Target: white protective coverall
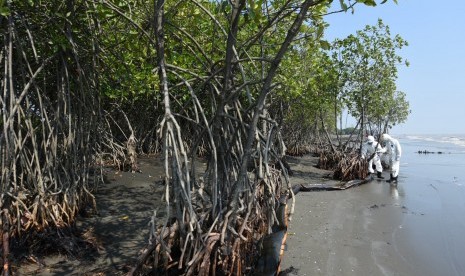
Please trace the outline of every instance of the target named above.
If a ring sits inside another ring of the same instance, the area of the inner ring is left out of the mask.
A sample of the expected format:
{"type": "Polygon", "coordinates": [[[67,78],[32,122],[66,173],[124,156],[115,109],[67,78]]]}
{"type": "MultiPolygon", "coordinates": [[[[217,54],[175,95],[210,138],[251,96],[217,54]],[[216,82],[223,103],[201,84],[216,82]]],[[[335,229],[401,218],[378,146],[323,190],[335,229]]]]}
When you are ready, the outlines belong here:
{"type": "Polygon", "coordinates": [[[369,158],[370,158],[376,150],[376,154],[374,154],[373,158],[368,161],[368,169],[369,173],[374,173],[373,166],[372,167],[373,163],[374,162],[376,169],[376,171],[380,173],[383,171],[381,162],[379,154],[385,152],[386,150],[379,145],[378,144],[375,140],[373,136],[368,136],[366,141],[362,147],[361,154],[362,159],[369,158]]]}
{"type": "Polygon", "coordinates": [[[388,134],[384,134],[383,133],[382,138],[386,143],[386,147],[388,155],[389,153],[389,158],[390,168],[392,176],[393,177],[397,180],[397,177],[399,173],[400,165],[401,152],[402,152],[400,144],[398,140],[393,138],[389,135],[388,134]]]}

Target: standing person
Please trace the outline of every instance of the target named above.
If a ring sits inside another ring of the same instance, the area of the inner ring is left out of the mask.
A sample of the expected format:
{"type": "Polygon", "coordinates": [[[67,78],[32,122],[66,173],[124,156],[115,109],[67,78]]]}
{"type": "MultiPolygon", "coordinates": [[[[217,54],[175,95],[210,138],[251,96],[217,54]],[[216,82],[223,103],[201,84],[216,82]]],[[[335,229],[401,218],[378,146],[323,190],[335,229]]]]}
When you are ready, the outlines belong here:
{"type": "Polygon", "coordinates": [[[382,136],[382,140],[386,142],[386,145],[387,151],[390,155],[389,156],[390,178],[387,182],[392,183],[397,183],[398,173],[399,175],[400,164],[401,152],[401,148],[400,144],[398,140],[393,138],[389,135],[387,134],[383,134],[382,136]]]}
{"type": "Polygon", "coordinates": [[[374,162],[376,169],[378,178],[383,179],[382,172],[383,171],[381,161],[378,153],[382,153],[386,150],[380,146],[375,140],[373,136],[371,136],[371,135],[367,137],[367,140],[362,147],[361,154],[362,159],[368,158],[368,170],[369,174],[374,173],[373,166],[373,162],[374,162]]]}

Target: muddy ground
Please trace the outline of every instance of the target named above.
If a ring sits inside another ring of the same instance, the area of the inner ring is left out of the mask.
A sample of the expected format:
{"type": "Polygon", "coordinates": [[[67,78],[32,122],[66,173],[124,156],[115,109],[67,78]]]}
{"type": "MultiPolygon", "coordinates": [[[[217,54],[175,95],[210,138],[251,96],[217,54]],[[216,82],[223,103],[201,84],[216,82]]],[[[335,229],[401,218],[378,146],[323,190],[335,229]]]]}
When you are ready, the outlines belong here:
{"type": "Polygon", "coordinates": [[[85,233],[83,238],[91,240],[95,248],[79,252],[78,256],[57,255],[44,257],[34,256],[24,256],[23,261],[18,271],[19,275],[122,275],[127,273],[148,241],[149,235],[149,223],[155,209],[159,218],[164,214],[164,205],[160,199],[165,189],[161,178],[162,172],[162,164],[160,158],[146,158],[138,159],[141,173],[121,172],[109,168],[105,170],[105,183],[100,184],[96,192],[97,212],[86,217],[80,217],[76,225],[80,233],[85,233]]]}

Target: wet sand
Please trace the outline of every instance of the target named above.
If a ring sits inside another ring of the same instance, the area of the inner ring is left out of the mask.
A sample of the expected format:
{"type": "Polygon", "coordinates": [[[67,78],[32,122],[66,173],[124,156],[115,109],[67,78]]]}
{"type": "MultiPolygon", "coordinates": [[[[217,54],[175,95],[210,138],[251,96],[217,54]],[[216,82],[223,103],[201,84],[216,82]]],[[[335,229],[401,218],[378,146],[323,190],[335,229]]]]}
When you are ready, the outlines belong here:
{"type": "Polygon", "coordinates": [[[341,191],[299,193],[296,197],[296,208],[289,229],[287,243],[281,267],[285,275],[425,275],[416,272],[415,268],[409,266],[398,251],[402,249],[403,243],[396,235],[405,218],[405,213],[409,212],[405,206],[400,205],[396,199],[398,191],[385,182],[379,182],[375,180],[367,184],[341,191]]]}
{"type": "MultiPolygon", "coordinates": [[[[465,254],[465,202],[465,187],[462,182],[465,178],[465,161],[453,160],[462,167],[452,167],[443,174],[448,177],[455,172],[461,172],[447,183],[434,178],[436,164],[426,161],[418,166],[418,156],[406,153],[403,159],[399,185],[394,187],[384,181],[373,181],[363,185],[340,191],[301,192],[296,195],[296,207],[289,226],[286,248],[281,265],[281,275],[355,275],[359,276],[396,275],[428,276],[443,275],[465,275],[465,266],[462,261],[465,254]]],[[[77,225],[82,230],[90,229],[100,250],[87,252],[75,258],[63,256],[38,256],[42,264],[27,261],[19,269],[20,275],[123,275],[128,272],[148,239],[150,218],[157,207],[159,217],[163,216],[164,206],[160,199],[164,188],[161,182],[162,169],[160,160],[155,158],[142,158],[138,161],[143,173],[107,171],[108,182],[100,186],[96,196],[98,207],[98,214],[89,218],[82,218],[77,225]]],[[[338,182],[324,178],[332,173],[315,168],[317,158],[308,155],[303,157],[287,159],[295,175],[291,177],[291,184],[335,184],[338,182]]],[[[440,156],[449,160],[450,156],[440,156]]]]}
{"type": "MultiPolygon", "coordinates": [[[[465,266],[463,259],[465,252],[465,155],[451,155],[421,156],[415,153],[416,145],[405,143],[398,186],[392,186],[384,181],[375,180],[369,183],[342,191],[309,192],[297,194],[295,211],[289,226],[289,233],[281,267],[281,275],[365,275],[369,276],[386,275],[432,276],[443,275],[465,275],[465,266]]],[[[306,181],[306,184],[321,183],[321,179],[326,173],[310,166],[317,163],[314,158],[306,156],[300,159],[291,160],[291,167],[297,170],[296,178],[291,178],[292,183],[306,181]]],[[[385,178],[389,177],[389,173],[383,172],[385,178]]]]}
{"type": "MultiPolygon", "coordinates": [[[[163,165],[160,158],[151,158],[145,157],[138,160],[138,164],[142,172],[136,173],[116,171],[112,169],[105,169],[105,183],[100,184],[95,194],[97,205],[97,213],[90,216],[78,218],[76,225],[79,232],[89,233],[84,239],[90,239],[96,248],[85,249],[76,256],[55,255],[43,256],[33,256],[41,262],[24,261],[18,269],[17,274],[23,275],[125,275],[132,267],[141,251],[146,246],[149,236],[149,223],[154,211],[157,210],[157,217],[163,217],[165,209],[160,197],[165,190],[161,177],[163,170],[163,165]]],[[[30,259],[31,255],[23,257],[30,259]]]]}

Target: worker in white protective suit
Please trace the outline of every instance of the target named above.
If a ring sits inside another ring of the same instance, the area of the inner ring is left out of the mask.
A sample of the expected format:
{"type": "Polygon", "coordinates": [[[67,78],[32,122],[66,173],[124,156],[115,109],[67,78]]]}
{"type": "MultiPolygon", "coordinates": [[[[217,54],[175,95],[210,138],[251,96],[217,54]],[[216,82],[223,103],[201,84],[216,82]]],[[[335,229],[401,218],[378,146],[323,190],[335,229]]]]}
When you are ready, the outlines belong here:
{"type": "Polygon", "coordinates": [[[402,152],[400,144],[398,140],[393,138],[390,135],[386,134],[382,134],[382,139],[386,144],[387,153],[389,154],[390,179],[386,182],[393,183],[397,183],[398,173],[399,175],[400,164],[401,152],[402,152]]]}
{"type": "Polygon", "coordinates": [[[379,143],[375,141],[374,137],[370,135],[370,136],[367,137],[367,141],[363,144],[361,151],[361,155],[362,159],[368,158],[368,170],[369,174],[374,173],[373,166],[373,162],[375,165],[376,169],[378,178],[383,179],[382,172],[383,170],[380,158],[380,154],[385,152],[386,151],[379,143]]]}

